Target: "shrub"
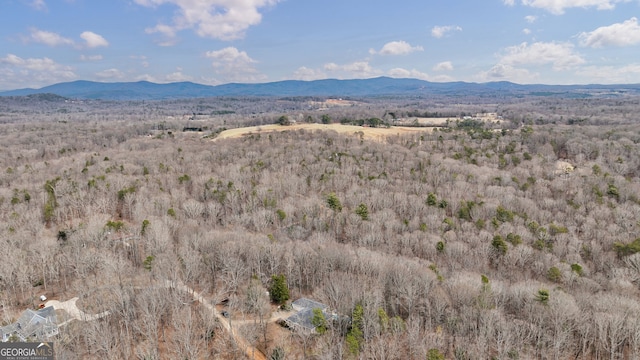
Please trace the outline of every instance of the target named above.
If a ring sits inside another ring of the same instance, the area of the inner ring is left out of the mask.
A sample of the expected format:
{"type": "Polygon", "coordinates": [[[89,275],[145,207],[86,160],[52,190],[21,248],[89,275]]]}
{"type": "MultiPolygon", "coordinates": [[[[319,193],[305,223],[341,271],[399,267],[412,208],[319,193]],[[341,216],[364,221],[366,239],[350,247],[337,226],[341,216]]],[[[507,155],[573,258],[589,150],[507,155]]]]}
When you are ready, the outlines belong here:
{"type": "Polygon", "coordinates": [[[190,176],[186,174],[183,175],[179,177],[178,178],[179,183],[182,184],[191,180],[190,176]]]}
{"type": "Polygon", "coordinates": [[[559,282],[562,280],[562,274],[560,270],[556,267],[552,267],[548,270],[547,275],[547,277],[550,281],[558,283],[559,282]]]}
{"type": "Polygon", "coordinates": [[[442,209],[445,209],[448,205],[447,201],[443,199],[444,200],[442,200],[438,203],[438,207],[442,209]]]}
{"type": "Polygon", "coordinates": [[[513,221],[514,216],[513,212],[510,211],[501,206],[497,206],[499,207],[496,210],[496,218],[499,222],[503,223],[505,222],[509,222],[513,221]]]}
{"type": "Polygon", "coordinates": [[[342,209],[342,205],[339,199],[335,193],[330,193],[327,197],[326,201],[329,208],[335,211],[336,212],[340,212],[342,209]]]}
{"type": "Polygon", "coordinates": [[[627,244],[620,242],[614,242],[613,247],[619,257],[622,257],[634,254],[640,252],[640,238],[638,238],[633,241],[627,244]]]}
{"type": "Polygon", "coordinates": [[[146,257],[146,258],[143,262],[143,266],[145,270],[150,271],[151,271],[154,259],[154,256],[150,255],[146,257]]]}
{"type": "Polygon", "coordinates": [[[437,349],[433,348],[429,350],[427,354],[427,360],[445,360],[445,356],[437,349]]]}
{"type": "Polygon", "coordinates": [[[119,200],[124,200],[126,195],[129,194],[137,192],[135,186],[130,186],[132,187],[125,188],[118,191],[117,195],[119,200]]]}
{"type": "Polygon", "coordinates": [[[277,121],[277,124],[284,126],[286,126],[291,125],[291,121],[289,119],[286,115],[283,115],[279,117],[277,121]]]}
{"type": "Polygon", "coordinates": [[[507,251],[508,248],[506,243],[502,237],[503,236],[497,235],[493,238],[491,245],[497,253],[499,255],[505,255],[507,251]]]}
{"type": "Polygon", "coordinates": [[[547,305],[550,295],[548,290],[544,289],[539,289],[536,295],[535,296],[535,300],[538,301],[544,305],[547,305]]]}
{"type": "Polygon", "coordinates": [[[105,226],[105,227],[116,232],[117,232],[123,229],[124,227],[124,223],[121,221],[112,221],[108,220],[105,226]]]}
{"type": "Polygon", "coordinates": [[[583,274],[583,270],[582,266],[576,263],[575,263],[571,265],[571,270],[580,276],[584,275],[583,274]]]}
{"type": "Polygon", "coordinates": [[[464,220],[468,221],[472,221],[472,217],[471,212],[476,203],[472,201],[463,201],[459,209],[458,210],[458,218],[464,220]]]}
{"type": "Polygon", "coordinates": [[[444,232],[451,230],[455,227],[455,225],[452,219],[448,218],[445,218],[443,221],[444,227],[443,231],[446,231],[444,232]]]}
{"type": "Polygon", "coordinates": [[[144,219],[142,223],[141,231],[141,235],[145,235],[147,229],[150,224],[150,221],[146,219],[144,219]]]}
{"type": "Polygon", "coordinates": [[[568,233],[568,229],[566,227],[562,226],[556,225],[553,223],[552,222],[549,226],[549,232],[552,236],[553,235],[568,233]]]}
{"type": "Polygon", "coordinates": [[[367,205],[363,203],[362,203],[360,204],[359,204],[355,211],[356,214],[361,217],[362,220],[368,220],[368,214],[369,214],[367,205]]]}
{"type": "Polygon", "coordinates": [[[437,198],[435,194],[431,192],[432,193],[429,193],[427,197],[426,204],[430,206],[436,206],[437,204],[437,198]]]}
{"type": "Polygon", "coordinates": [[[522,241],[521,236],[513,233],[509,233],[505,239],[513,245],[516,246],[522,243],[522,241]]]}
{"type": "Polygon", "coordinates": [[[607,191],[607,195],[618,200],[619,198],[619,191],[617,187],[613,184],[609,184],[608,187],[607,191]]]}

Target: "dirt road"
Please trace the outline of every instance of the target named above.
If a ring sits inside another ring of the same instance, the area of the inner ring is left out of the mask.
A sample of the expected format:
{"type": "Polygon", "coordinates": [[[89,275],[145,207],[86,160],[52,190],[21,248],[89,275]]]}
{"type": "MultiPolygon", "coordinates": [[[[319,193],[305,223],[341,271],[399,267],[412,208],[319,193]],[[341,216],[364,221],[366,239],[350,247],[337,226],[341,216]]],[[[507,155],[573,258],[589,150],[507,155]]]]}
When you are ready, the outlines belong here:
{"type": "Polygon", "coordinates": [[[236,329],[232,328],[228,320],[221,315],[213,305],[197,292],[181,283],[167,280],[165,283],[166,287],[183,291],[191,295],[193,299],[199,302],[209,310],[220,322],[227,331],[231,334],[239,348],[243,349],[247,357],[254,360],[267,360],[265,355],[259,350],[251,345],[242,335],[238,333],[236,329]]]}
{"type": "MultiPolygon", "coordinates": [[[[229,321],[220,314],[215,307],[200,294],[192,289],[181,283],[167,280],[163,283],[165,287],[185,292],[191,295],[194,300],[197,301],[210,311],[220,322],[226,331],[230,333],[239,348],[243,350],[248,358],[254,360],[266,360],[266,356],[261,351],[254,347],[234,328],[230,325],[229,321]]],[[[75,297],[63,302],[56,300],[50,300],[45,303],[45,306],[53,306],[55,310],[63,310],[68,314],[70,318],[57,326],[63,326],[73,320],[86,321],[93,321],[109,315],[109,310],[98,314],[89,314],[85,313],[78,308],[76,303],[79,298],[75,297]]]]}

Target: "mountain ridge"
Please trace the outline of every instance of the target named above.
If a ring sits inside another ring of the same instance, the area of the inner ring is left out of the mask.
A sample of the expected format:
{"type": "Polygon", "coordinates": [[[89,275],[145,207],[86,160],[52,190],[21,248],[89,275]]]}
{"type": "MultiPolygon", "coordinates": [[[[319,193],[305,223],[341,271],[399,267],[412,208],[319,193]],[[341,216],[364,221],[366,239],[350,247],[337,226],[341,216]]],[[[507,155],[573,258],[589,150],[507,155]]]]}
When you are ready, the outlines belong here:
{"type": "Polygon", "coordinates": [[[548,95],[578,97],[640,95],[640,84],[625,84],[603,85],[596,84],[576,85],[519,84],[506,81],[478,83],[457,81],[453,82],[432,82],[410,78],[377,77],[366,79],[327,79],[307,81],[301,80],[287,80],[263,83],[231,83],[219,85],[207,85],[191,82],[155,83],[147,81],[127,82],[99,82],[84,80],[79,80],[54,84],[37,89],[27,88],[0,92],[0,96],[20,96],[49,93],[70,98],[85,99],[120,100],[161,100],[187,98],[227,96],[333,96],[337,97],[360,96],[427,95],[472,95],[485,96],[508,95],[548,95]]]}

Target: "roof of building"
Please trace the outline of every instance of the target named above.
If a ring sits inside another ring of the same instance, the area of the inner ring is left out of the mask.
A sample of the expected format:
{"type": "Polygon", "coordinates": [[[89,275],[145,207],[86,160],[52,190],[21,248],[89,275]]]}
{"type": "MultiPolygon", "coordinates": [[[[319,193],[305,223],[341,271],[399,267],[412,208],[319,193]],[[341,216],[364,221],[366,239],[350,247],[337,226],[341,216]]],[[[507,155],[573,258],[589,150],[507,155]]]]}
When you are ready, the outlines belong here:
{"type": "Polygon", "coordinates": [[[286,321],[290,326],[297,329],[311,332],[315,331],[315,326],[312,322],[314,309],[320,309],[324,314],[328,310],[329,306],[306,298],[301,298],[291,303],[293,307],[297,312],[287,318],[286,321]]]}
{"type": "Polygon", "coordinates": [[[306,330],[311,331],[315,330],[315,326],[312,322],[313,316],[313,309],[306,309],[301,311],[297,312],[286,319],[287,322],[291,325],[304,328],[306,330]]]}
{"type": "Polygon", "coordinates": [[[5,341],[12,335],[15,335],[22,340],[33,339],[37,339],[44,340],[54,334],[57,334],[58,330],[57,321],[54,308],[51,306],[35,311],[29,309],[23,312],[16,322],[0,328],[0,340],[5,341]]]}
{"type": "Polygon", "coordinates": [[[291,303],[294,308],[300,308],[299,312],[303,309],[311,309],[318,308],[324,311],[324,310],[328,309],[328,306],[313,300],[306,298],[300,298],[291,303]]]}

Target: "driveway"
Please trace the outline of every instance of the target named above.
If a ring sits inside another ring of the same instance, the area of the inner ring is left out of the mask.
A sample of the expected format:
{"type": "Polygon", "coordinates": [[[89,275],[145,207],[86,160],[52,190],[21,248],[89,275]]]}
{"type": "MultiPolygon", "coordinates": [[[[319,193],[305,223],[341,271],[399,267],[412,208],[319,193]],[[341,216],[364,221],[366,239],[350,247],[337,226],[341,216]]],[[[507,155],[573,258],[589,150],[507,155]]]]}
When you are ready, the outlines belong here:
{"type": "Polygon", "coordinates": [[[89,314],[85,313],[78,308],[76,304],[78,297],[75,297],[71,299],[63,302],[56,300],[50,300],[45,303],[45,307],[53,306],[54,310],[63,310],[69,315],[70,319],[57,326],[64,326],[69,322],[73,320],[86,321],[91,321],[96,320],[109,315],[109,310],[98,314],[89,314]]]}

